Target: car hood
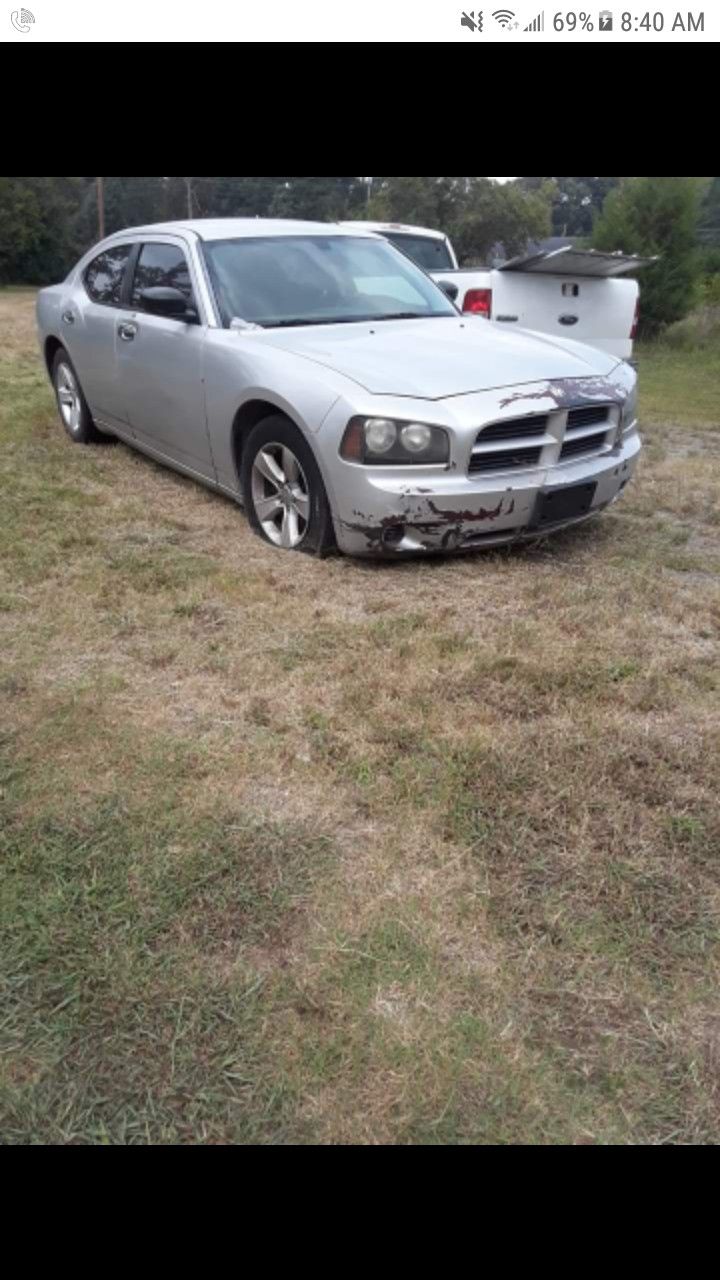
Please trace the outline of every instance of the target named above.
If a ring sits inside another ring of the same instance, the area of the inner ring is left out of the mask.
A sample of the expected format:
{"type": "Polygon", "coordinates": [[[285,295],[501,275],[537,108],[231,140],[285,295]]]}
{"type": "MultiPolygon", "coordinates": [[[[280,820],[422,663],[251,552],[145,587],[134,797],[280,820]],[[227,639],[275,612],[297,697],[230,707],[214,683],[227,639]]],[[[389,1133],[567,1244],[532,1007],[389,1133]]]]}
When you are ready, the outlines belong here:
{"type": "Polygon", "coordinates": [[[289,329],[265,330],[258,336],[263,343],[311,360],[356,382],[371,393],[430,399],[439,399],[528,382],[606,375],[618,364],[617,358],[579,343],[526,330],[509,332],[484,318],[461,317],[299,327],[289,329]]]}

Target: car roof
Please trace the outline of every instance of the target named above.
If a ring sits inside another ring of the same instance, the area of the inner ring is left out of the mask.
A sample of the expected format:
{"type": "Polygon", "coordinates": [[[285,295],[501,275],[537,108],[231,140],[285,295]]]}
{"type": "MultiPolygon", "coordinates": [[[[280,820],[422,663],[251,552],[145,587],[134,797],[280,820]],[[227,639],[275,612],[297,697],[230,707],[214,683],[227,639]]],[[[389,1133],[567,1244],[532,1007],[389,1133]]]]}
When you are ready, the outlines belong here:
{"type": "Polygon", "coordinates": [[[112,235],[143,234],[169,234],[189,231],[207,241],[259,236],[310,235],[351,235],[363,230],[369,235],[373,235],[373,231],[368,224],[353,224],[353,229],[338,223],[327,223],[286,219],[252,218],[218,218],[214,219],[191,219],[160,223],[122,229],[112,235]]]}
{"type": "Polygon", "coordinates": [[[343,221],[338,225],[359,230],[363,229],[382,234],[393,231],[402,234],[419,235],[440,240],[446,240],[446,234],[435,229],[393,222],[354,221],[343,221]]]}

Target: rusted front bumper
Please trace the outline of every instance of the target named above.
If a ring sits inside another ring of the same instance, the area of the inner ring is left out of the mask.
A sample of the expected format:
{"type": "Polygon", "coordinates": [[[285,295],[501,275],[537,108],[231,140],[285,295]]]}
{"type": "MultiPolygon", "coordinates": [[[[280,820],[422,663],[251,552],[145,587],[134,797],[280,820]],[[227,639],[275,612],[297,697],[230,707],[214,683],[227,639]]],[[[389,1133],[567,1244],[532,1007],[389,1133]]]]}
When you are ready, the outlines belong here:
{"type": "Polygon", "coordinates": [[[539,536],[596,514],[616,500],[633,473],[642,445],[636,430],[611,452],[552,467],[479,479],[452,474],[440,481],[421,481],[416,486],[379,474],[365,476],[363,498],[349,509],[334,514],[336,538],[340,549],[352,555],[392,558],[422,554],[478,550],[539,536]],[[539,496],[549,488],[595,484],[591,508],[586,514],[539,527],[534,524],[539,496]]]}

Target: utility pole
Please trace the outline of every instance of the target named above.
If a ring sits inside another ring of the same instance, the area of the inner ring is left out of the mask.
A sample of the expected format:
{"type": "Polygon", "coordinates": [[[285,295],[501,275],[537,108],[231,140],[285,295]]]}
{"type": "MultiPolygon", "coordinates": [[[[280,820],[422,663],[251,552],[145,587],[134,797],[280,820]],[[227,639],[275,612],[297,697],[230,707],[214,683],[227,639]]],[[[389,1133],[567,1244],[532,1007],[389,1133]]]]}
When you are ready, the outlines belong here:
{"type": "Polygon", "coordinates": [[[184,180],[186,189],[187,201],[187,215],[190,220],[193,216],[193,210],[192,203],[193,199],[192,186],[192,179],[187,176],[184,180]]]}
{"type": "Polygon", "coordinates": [[[98,220],[98,240],[104,239],[105,233],[104,198],[104,179],[101,177],[96,177],[97,208],[98,220]]]}

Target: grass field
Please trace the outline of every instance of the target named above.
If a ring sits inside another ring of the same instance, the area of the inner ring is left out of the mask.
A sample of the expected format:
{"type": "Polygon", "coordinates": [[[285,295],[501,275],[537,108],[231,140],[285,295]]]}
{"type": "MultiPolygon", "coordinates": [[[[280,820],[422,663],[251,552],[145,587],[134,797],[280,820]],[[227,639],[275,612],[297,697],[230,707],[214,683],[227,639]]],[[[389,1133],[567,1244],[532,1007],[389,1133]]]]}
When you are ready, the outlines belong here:
{"type": "Polygon", "coordinates": [[[641,351],[641,407],[647,447],[626,498],[597,521],[531,549],[391,566],[279,553],[255,538],[235,506],[120,446],[75,448],[62,433],[35,347],[31,292],[0,292],[0,1138],[3,1142],[695,1143],[720,1141],[720,659],[720,352],[641,351]]]}

